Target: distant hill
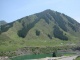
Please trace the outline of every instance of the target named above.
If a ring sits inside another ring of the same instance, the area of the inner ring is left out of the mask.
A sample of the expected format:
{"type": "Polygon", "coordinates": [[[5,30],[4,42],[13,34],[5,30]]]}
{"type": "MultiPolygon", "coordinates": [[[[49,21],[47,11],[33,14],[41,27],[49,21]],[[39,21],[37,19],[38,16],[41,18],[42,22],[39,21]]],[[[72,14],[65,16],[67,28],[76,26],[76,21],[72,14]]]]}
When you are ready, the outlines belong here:
{"type": "Polygon", "coordinates": [[[6,24],[8,22],[6,22],[2,20],[1,22],[0,20],[0,26],[6,24]]]}
{"type": "MultiPolygon", "coordinates": [[[[15,49],[27,46],[52,46],[56,45],[61,44],[62,41],[69,41],[74,42],[73,44],[77,41],[79,41],[80,39],[80,23],[77,22],[77,21],[70,17],[62,13],[48,9],[47,10],[31,15],[24,17],[10,23],[8,23],[6,24],[1,26],[0,37],[0,47],[3,47],[1,48],[0,48],[2,51],[5,50],[12,49],[10,50],[15,50],[15,49]]],[[[67,44],[72,44],[70,43],[69,43],[67,44]]]]}

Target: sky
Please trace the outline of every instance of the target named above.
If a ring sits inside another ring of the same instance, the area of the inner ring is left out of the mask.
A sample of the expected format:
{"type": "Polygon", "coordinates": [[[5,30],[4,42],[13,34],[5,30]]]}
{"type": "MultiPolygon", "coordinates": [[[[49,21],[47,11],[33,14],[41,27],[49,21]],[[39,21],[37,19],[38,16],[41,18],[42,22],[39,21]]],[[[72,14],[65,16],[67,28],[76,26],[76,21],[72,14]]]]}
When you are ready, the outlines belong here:
{"type": "Polygon", "coordinates": [[[3,20],[4,20],[9,23],[10,22],[14,21],[23,17],[33,14],[43,11],[47,9],[49,9],[63,13],[71,17],[80,23],[80,0],[0,0],[0,21],[3,20]]]}

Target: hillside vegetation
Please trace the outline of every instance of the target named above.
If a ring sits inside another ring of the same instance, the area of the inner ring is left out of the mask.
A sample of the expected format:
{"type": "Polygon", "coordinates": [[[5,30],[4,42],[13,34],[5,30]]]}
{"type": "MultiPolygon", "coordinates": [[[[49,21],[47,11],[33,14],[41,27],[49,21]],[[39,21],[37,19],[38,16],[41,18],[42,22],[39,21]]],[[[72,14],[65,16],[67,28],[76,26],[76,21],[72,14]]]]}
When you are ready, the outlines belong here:
{"type": "Polygon", "coordinates": [[[47,10],[46,10],[42,12],[27,16],[19,19],[10,23],[5,24],[0,26],[1,27],[0,30],[0,52],[14,51],[20,48],[27,47],[25,46],[32,47],[44,47],[48,46],[48,47],[65,46],[69,45],[72,46],[76,45],[80,40],[80,23],[79,23],[72,18],[62,13],[56,12],[58,11],[53,11],[49,9],[47,10]]]}

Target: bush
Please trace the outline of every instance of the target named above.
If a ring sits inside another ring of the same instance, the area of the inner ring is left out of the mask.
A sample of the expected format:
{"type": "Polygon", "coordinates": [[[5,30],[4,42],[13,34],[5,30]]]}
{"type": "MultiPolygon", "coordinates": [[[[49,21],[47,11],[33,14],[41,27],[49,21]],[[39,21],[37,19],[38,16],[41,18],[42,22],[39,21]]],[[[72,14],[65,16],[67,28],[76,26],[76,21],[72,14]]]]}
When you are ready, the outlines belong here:
{"type": "Polygon", "coordinates": [[[36,30],[36,35],[39,36],[40,35],[40,31],[36,30]]]}
{"type": "Polygon", "coordinates": [[[48,36],[51,40],[52,38],[52,36],[48,34],[48,36]]]}
{"type": "Polygon", "coordinates": [[[52,57],[56,57],[56,52],[53,52],[52,57]]]}

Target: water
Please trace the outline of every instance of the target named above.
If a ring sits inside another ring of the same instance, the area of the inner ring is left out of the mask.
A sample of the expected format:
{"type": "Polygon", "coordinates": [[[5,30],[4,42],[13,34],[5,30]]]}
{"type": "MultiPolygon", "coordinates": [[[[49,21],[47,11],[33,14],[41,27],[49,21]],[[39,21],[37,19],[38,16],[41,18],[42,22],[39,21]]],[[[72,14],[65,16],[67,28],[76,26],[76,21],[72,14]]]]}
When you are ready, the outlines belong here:
{"type": "Polygon", "coordinates": [[[52,57],[52,54],[39,54],[37,55],[28,55],[20,56],[12,58],[10,59],[13,60],[24,60],[35,59],[48,57],[52,57]]]}

